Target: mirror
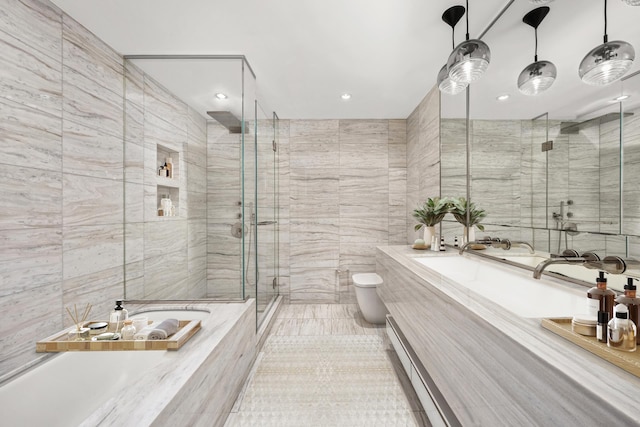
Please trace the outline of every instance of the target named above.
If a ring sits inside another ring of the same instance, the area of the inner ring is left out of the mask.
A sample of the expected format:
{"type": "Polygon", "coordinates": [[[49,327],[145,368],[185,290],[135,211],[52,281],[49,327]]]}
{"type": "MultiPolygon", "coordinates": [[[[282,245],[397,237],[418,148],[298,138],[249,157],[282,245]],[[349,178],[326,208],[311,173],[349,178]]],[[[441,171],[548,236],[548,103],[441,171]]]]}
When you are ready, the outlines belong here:
{"type": "MultiPolygon", "coordinates": [[[[608,255],[640,258],[637,244],[640,233],[640,176],[636,172],[640,158],[640,76],[636,73],[640,68],[638,58],[622,79],[607,86],[590,86],[580,81],[578,67],[583,57],[594,47],[602,42],[603,26],[603,2],[584,3],[577,0],[549,3],[550,11],[537,30],[538,59],[552,61],[558,69],[557,79],[548,90],[536,96],[523,95],[517,88],[518,75],[534,58],[534,29],[522,22],[523,17],[537,6],[528,2],[513,2],[481,39],[491,47],[491,64],[482,78],[469,86],[470,173],[467,177],[472,201],[488,213],[483,221],[488,235],[530,242],[540,251],[556,253],[568,248],[584,251],[595,251],[602,257],[608,255]],[[630,96],[622,101],[613,101],[622,94],[630,96]],[[509,95],[505,100],[497,100],[502,95],[509,95]]],[[[441,94],[441,195],[464,195],[464,184],[454,171],[464,171],[465,92],[454,96],[441,94]]],[[[628,6],[623,2],[608,2],[608,30],[611,40],[623,40],[640,50],[640,34],[635,23],[640,17],[640,8],[628,6]]]]}

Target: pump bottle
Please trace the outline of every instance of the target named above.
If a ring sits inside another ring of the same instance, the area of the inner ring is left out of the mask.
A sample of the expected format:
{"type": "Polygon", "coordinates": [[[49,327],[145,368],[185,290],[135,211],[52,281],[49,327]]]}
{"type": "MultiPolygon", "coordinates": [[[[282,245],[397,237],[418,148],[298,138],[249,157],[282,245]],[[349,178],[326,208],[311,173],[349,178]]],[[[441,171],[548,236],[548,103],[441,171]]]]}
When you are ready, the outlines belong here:
{"type": "Polygon", "coordinates": [[[117,332],[123,325],[124,320],[128,319],[128,311],[122,306],[123,300],[117,300],[116,305],[112,311],[109,318],[109,323],[108,327],[110,332],[117,332]]]}
{"type": "Polygon", "coordinates": [[[616,298],[616,294],[613,290],[607,289],[607,280],[604,276],[604,272],[600,271],[599,276],[596,280],[596,287],[590,288],[587,294],[589,301],[589,307],[590,313],[595,321],[596,320],[598,311],[604,311],[608,313],[611,320],[613,317],[613,311],[614,299],[616,298]]]}
{"type": "MultiPolygon", "coordinates": [[[[627,306],[629,314],[629,319],[638,327],[639,316],[640,312],[640,299],[636,295],[636,286],[633,282],[634,278],[629,277],[627,280],[627,284],[624,287],[624,294],[619,296],[615,299],[616,303],[623,304],[627,306]]],[[[640,337],[636,335],[636,340],[637,344],[640,344],[640,337]]]]}

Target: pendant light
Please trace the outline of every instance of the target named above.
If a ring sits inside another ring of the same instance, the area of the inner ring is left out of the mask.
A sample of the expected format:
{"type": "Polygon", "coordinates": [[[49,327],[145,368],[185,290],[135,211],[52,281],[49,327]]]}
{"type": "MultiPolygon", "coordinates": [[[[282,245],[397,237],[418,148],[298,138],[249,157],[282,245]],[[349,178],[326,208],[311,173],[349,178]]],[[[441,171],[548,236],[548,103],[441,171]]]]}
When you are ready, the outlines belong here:
{"type": "Polygon", "coordinates": [[[544,6],[532,10],[523,17],[523,22],[534,28],[535,38],[535,47],[534,62],[528,65],[520,74],[518,78],[518,87],[521,92],[526,95],[536,95],[546,90],[552,85],[556,78],[557,72],[555,65],[548,61],[538,61],[537,50],[538,45],[537,36],[537,28],[548,13],[551,8],[544,6]]]}
{"type": "MultiPolygon", "coordinates": [[[[445,64],[439,71],[437,79],[437,84],[440,91],[447,94],[455,95],[465,90],[468,85],[467,83],[460,83],[450,79],[448,71],[447,64],[445,64]]],[[[457,5],[451,7],[444,12],[441,19],[450,26],[452,30],[452,50],[455,46],[455,27],[465,12],[464,6],[457,5]]]]}
{"type": "Polygon", "coordinates": [[[640,0],[623,0],[625,3],[631,6],[640,6],[640,0]]]}
{"type": "Polygon", "coordinates": [[[468,0],[467,0],[466,5],[467,12],[466,17],[466,23],[467,29],[466,36],[466,40],[457,46],[450,55],[447,62],[447,66],[450,78],[454,81],[468,84],[479,79],[489,66],[490,60],[490,49],[485,43],[478,39],[469,40],[468,15],[468,0]]]}
{"type": "Polygon", "coordinates": [[[615,41],[609,42],[607,32],[607,0],[604,0],[604,43],[591,50],[582,60],[579,67],[579,75],[583,82],[592,85],[603,86],[609,84],[623,76],[631,66],[635,56],[634,48],[628,43],[624,41],[615,41]]]}

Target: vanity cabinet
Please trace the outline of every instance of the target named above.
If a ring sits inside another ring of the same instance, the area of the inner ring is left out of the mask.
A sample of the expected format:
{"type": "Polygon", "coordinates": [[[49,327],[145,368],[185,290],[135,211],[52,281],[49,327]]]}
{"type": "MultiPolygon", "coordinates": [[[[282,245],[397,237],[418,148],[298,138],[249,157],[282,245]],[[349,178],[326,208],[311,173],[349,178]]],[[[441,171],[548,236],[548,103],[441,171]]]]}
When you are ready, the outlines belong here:
{"type": "Polygon", "coordinates": [[[614,391],[613,382],[619,388],[622,379],[625,387],[632,391],[640,383],[637,378],[603,362],[587,352],[543,329],[539,319],[517,318],[503,309],[474,298],[472,293],[449,287],[447,281],[429,269],[412,260],[412,255],[403,255],[404,246],[401,250],[377,248],[377,273],[383,277],[383,284],[378,287],[378,292],[414,356],[432,381],[440,400],[435,404],[450,408],[448,423],[452,425],[481,425],[485,426],[542,425],[582,426],[593,425],[637,425],[640,421],[611,403],[616,397],[601,398],[604,390],[614,391]],[[610,379],[611,383],[604,382],[603,378],[610,379]]]}

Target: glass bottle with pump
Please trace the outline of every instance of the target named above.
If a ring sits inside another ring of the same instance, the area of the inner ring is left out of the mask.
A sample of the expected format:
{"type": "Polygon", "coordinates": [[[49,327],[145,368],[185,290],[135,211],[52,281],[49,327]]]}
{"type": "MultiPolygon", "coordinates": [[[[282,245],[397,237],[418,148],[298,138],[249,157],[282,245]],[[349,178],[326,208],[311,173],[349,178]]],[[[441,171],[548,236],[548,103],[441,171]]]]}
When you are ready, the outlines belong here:
{"type": "Polygon", "coordinates": [[[118,332],[118,329],[122,326],[124,321],[128,318],[128,311],[122,306],[123,300],[117,300],[116,305],[112,311],[109,318],[109,323],[108,327],[110,332],[118,332]]]}
{"type": "MultiPolygon", "coordinates": [[[[624,294],[619,296],[615,299],[616,303],[623,304],[627,306],[629,314],[629,319],[638,327],[639,316],[640,312],[640,299],[636,295],[636,291],[637,287],[633,282],[635,278],[627,277],[627,283],[624,287],[624,294]]],[[[636,340],[637,344],[640,344],[640,337],[636,335],[636,340]]]]}
{"type": "Polygon", "coordinates": [[[600,271],[599,276],[596,280],[596,287],[591,288],[587,293],[589,300],[589,305],[590,313],[595,321],[598,311],[604,311],[609,313],[609,318],[613,319],[613,313],[614,299],[616,298],[616,294],[613,290],[607,289],[607,280],[604,276],[604,272],[600,271]]]}

